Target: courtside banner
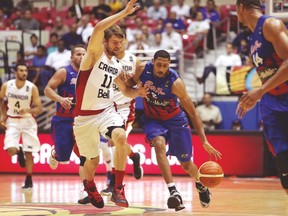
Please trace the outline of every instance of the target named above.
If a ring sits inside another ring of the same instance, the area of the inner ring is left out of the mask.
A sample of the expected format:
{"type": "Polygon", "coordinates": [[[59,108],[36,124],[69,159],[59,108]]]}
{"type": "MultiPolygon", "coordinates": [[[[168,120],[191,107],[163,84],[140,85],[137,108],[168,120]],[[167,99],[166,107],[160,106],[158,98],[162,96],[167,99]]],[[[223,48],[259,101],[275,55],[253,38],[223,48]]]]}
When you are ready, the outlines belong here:
{"type": "MultiPolygon", "coordinates": [[[[224,133],[216,134],[207,134],[208,139],[212,145],[222,153],[222,159],[217,161],[222,167],[226,175],[251,176],[263,176],[263,139],[261,133],[251,135],[242,133],[240,134],[234,134],[224,133]]],[[[79,163],[78,157],[73,153],[72,153],[69,164],[60,164],[56,170],[51,170],[49,166],[49,157],[51,153],[52,143],[50,134],[39,134],[39,138],[41,143],[41,148],[39,153],[34,153],[34,173],[78,173],[79,163]]],[[[141,163],[144,169],[145,174],[160,174],[160,171],[157,165],[156,155],[154,149],[150,147],[150,145],[145,142],[145,135],[141,133],[131,133],[128,138],[128,142],[133,146],[133,150],[139,152],[141,155],[141,163]]],[[[20,167],[17,161],[17,156],[10,157],[3,149],[4,134],[0,134],[0,141],[2,145],[0,152],[0,173],[24,173],[25,169],[20,167]]],[[[193,135],[193,141],[192,139],[194,154],[192,159],[198,167],[203,163],[211,159],[203,148],[200,139],[197,135],[193,135]]],[[[174,174],[185,174],[175,157],[168,156],[169,163],[174,174]]],[[[100,164],[97,169],[96,173],[105,173],[106,170],[102,155],[100,157],[100,164]]],[[[133,170],[132,161],[127,158],[127,163],[126,174],[132,174],[133,170]]]]}

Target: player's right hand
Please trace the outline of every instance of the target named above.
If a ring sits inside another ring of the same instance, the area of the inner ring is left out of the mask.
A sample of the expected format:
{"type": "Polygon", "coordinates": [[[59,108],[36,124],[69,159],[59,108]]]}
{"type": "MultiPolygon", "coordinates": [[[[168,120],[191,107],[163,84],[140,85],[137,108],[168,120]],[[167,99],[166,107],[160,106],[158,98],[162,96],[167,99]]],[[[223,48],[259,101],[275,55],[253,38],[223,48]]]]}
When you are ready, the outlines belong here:
{"type": "Polygon", "coordinates": [[[222,154],[207,142],[204,142],[203,145],[203,147],[209,155],[211,159],[211,154],[214,155],[215,159],[218,160],[216,159],[221,159],[222,154]]]}
{"type": "Polygon", "coordinates": [[[73,102],[73,97],[65,97],[64,99],[63,97],[60,103],[62,107],[66,110],[72,109],[71,108],[71,107],[73,103],[72,100],[73,102]]]}

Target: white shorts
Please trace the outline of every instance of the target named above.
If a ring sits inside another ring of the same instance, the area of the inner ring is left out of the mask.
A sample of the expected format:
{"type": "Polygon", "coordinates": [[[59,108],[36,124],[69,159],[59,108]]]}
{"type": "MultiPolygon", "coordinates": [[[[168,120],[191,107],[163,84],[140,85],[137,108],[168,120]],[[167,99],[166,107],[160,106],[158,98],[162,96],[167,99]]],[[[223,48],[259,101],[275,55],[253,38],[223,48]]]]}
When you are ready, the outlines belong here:
{"type": "Polygon", "coordinates": [[[79,116],[75,117],[73,130],[75,135],[76,142],[79,149],[80,155],[86,157],[87,159],[91,159],[99,156],[100,152],[99,146],[100,142],[100,137],[99,133],[108,140],[111,137],[107,137],[106,134],[108,132],[108,128],[112,126],[119,127],[124,127],[124,122],[120,114],[116,111],[114,106],[110,106],[100,113],[95,115],[83,116],[79,116]]]}
{"type": "Polygon", "coordinates": [[[131,102],[115,106],[117,107],[118,114],[119,113],[123,119],[125,123],[126,136],[128,137],[129,134],[133,128],[132,125],[135,119],[135,100],[131,101],[131,102]]]}
{"type": "Polygon", "coordinates": [[[26,152],[39,152],[40,148],[40,143],[39,139],[37,135],[37,124],[34,118],[35,117],[20,118],[16,118],[8,117],[6,121],[6,126],[7,128],[5,132],[4,145],[4,150],[6,150],[9,148],[15,147],[15,148],[19,149],[20,136],[21,137],[22,136],[23,151],[26,152]]]}

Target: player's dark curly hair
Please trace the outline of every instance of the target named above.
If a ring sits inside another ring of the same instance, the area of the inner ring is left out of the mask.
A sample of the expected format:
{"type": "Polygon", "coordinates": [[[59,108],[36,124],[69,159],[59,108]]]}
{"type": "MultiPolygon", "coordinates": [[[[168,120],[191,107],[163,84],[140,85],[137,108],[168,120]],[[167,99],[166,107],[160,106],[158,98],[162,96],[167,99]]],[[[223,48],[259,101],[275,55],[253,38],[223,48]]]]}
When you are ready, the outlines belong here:
{"type": "Polygon", "coordinates": [[[170,55],[167,51],[163,50],[158,50],[154,55],[154,60],[155,60],[160,57],[164,58],[168,58],[166,59],[170,60],[170,55]]]}
{"type": "Polygon", "coordinates": [[[261,4],[260,0],[237,0],[236,4],[238,4],[236,5],[242,4],[244,7],[249,8],[261,9],[261,4]]]}

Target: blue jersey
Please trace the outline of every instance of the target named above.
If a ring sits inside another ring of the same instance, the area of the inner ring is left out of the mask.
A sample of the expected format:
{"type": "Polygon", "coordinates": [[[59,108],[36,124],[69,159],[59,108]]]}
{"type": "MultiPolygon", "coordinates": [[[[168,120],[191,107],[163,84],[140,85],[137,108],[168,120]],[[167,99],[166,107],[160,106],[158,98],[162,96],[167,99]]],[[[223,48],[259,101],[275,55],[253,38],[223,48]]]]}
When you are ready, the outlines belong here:
{"type": "MultiPolygon", "coordinates": [[[[77,71],[75,71],[71,65],[69,65],[65,67],[66,73],[66,79],[64,83],[58,86],[58,94],[63,97],[73,97],[73,103],[75,103],[76,94],[75,89],[76,82],[77,76],[77,71]]],[[[56,114],[57,116],[74,117],[75,115],[74,105],[72,106],[70,110],[66,110],[62,107],[60,103],[57,102],[56,107],[56,114]]]]}
{"type": "Polygon", "coordinates": [[[145,65],[145,67],[140,77],[140,80],[145,88],[149,88],[149,93],[147,97],[143,98],[143,103],[145,115],[149,118],[164,120],[170,119],[180,113],[181,110],[178,103],[177,96],[171,93],[172,91],[172,86],[175,80],[179,78],[178,74],[174,69],[169,69],[167,76],[163,78],[157,78],[154,74],[153,65],[151,61],[145,65]]]}
{"type": "MultiPolygon", "coordinates": [[[[263,34],[263,25],[266,19],[270,18],[270,16],[263,15],[259,19],[256,26],[254,31],[250,37],[249,36],[249,41],[250,53],[252,57],[254,63],[257,68],[257,72],[262,82],[264,83],[269,79],[276,73],[283,61],[277,54],[274,48],[272,43],[266,40],[263,34]]],[[[280,95],[288,93],[288,80],[286,82],[271,90],[268,94],[275,95],[280,95]]]]}

